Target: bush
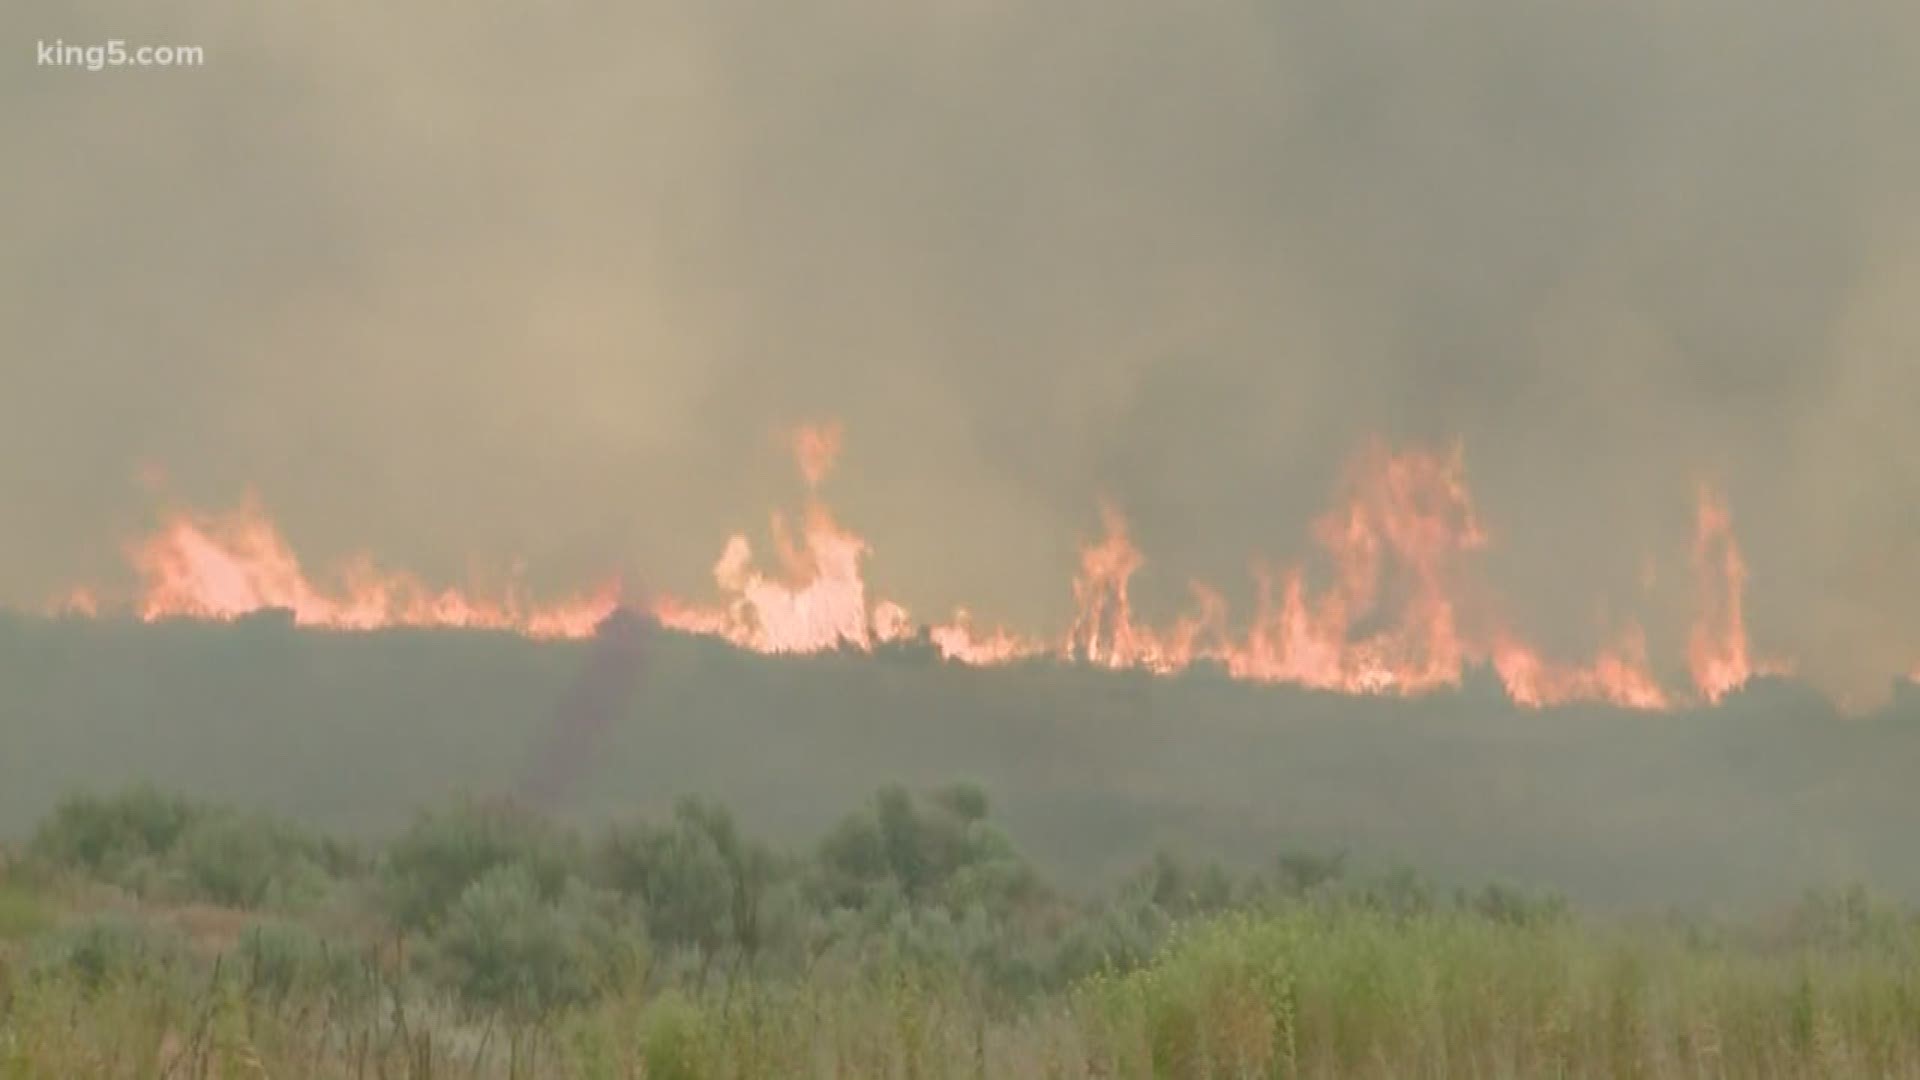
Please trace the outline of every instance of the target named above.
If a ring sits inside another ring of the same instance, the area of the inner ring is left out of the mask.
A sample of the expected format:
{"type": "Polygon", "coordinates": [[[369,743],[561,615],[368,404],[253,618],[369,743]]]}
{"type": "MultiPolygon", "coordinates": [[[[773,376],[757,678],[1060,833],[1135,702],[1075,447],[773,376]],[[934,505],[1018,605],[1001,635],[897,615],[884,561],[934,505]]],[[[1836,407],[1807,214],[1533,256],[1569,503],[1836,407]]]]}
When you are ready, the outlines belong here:
{"type": "Polygon", "coordinates": [[[197,821],[179,842],[176,855],[187,891],[194,897],[233,907],[299,907],[320,897],[331,882],[321,844],[306,833],[271,818],[229,812],[206,816],[197,821]]]}
{"type": "Polygon", "coordinates": [[[652,1080],[698,1080],[711,1074],[703,1014],[698,1007],[678,992],[668,991],[652,1002],[642,1017],[642,1055],[645,1075],[652,1080]]]}
{"type": "Polygon", "coordinates": [[[192,825],[206,815],[205,807],[176,796],[164,796],[143,785],[109,797],[80,793],[63,799],[36,831],[29,847],[33,854],[53,864],[112,878],[139,859],[165,857],[192,825]]]}
{"type": "Polygon", "coordinates": [[[944,789],[922,804],[904,788],[896,785],[881,789],[867,808],[843,820],[822,843],[816,855],[814,891],[824,905],[863,909],[896,891],[911,905],[936,905],[961,910],[978,904],[999,915],[1046,896],[1038,879],[1003,834],[986,821],[986,797],[975,787],[964,785],[944,789]]]}
{"type": "Polygon", "coordinates": [[[377,989],[366,965],[354,950],[331,941],[303,924],[278,921],[254,924],[242,934],[236,954],[238,972],[249,1000],[277,1004],[315,993],[343,1002],[365,1001],[377,989]]]}
{"type": "Polygon", "coordinates": [[[182,971],[187,955],[184,942],[176,935],[123,916],[102,916],[64,927],[37,940],[32,969],[41,978],[72,978],[85,992],[94,992],[119,981],[165,979],[182,971]]]}
{"type": "Polygon", "coordinates": [[[614,904],[573,882],[557,901],[546,899],[528,866],[501,863],[470,884],[450,911],[434,945],[444,979],[469,1010],[528,1020],[580,1005],[638,978],[644,963],[644,953],[614,904]]]}
{"type": "Polygon", "coordinates": [[[683,799],[676,805],[673,823],[665,828],[642,824],[608,830],[596,853],[595,868],[599,882],[642,903],[652,938],[664,946],[696,951],[703,969],[723,951],[734,950],[743,960],[753,961],[767,945],[778,920],[776,897],[786,869],[764,846],[742,837],[730,813],[723,806],[700,799],[683,799]]]}
{"type": "Polygon", "coordinates": [[[542,819],[511,803],[469,801],[448,812],[424,814],[388,848],[383,877],[383,894],[388,913],[401,928],[411,930],[431,929],[438,924],[472,884],[497,867],[520,867],[541,899],[556,899],[580,860],[571,842],[542,819]]]}

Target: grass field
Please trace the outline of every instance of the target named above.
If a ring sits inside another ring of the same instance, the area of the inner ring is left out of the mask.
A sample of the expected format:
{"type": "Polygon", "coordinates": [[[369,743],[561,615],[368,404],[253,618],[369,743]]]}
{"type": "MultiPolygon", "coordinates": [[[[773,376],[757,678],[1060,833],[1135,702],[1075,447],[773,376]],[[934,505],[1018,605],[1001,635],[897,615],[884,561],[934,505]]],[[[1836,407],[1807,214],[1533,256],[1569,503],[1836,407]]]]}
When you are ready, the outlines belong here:
{"type": "Polygon", "coordinates": [[[0,1076],[676,1077],[1920,1076],[1920,920],[1857,889],[1811,895],[1766,919],[1584,917],[1554,896],[1498,887],[1444,894],[1413,871],[1355,878],[1338,855],[1286,854],[1244,875],[1162,854],[1109,894],[1074,897],[1048,887],[990,823],[978,790],[961,786],[914,794],[891,787],[851,813],[810,851],[779,853],[743,835],[717,803],[683,803],[668,822],[631,822],[586,836],[504,803],[462,803],[434,810],[380,849],[355,848],[268,818],[143,790],[67,799],[9,859],[0,888],[0,1076]]]}

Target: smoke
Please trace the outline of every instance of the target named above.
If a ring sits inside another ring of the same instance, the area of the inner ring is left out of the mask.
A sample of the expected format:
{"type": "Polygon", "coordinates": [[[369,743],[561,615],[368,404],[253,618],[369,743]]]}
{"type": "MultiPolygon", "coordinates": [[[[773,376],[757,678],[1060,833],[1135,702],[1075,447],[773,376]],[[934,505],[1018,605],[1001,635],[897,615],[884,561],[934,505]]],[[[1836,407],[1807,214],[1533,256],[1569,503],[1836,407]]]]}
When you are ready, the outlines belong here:
{"type": "Polygon", "coordinates": [[[526,805],[549,811],[565,804],[577,785],[588,775],[608,733],[620,719],[630,716],[644,668],[646,636],[652,626],[649,617],[624,604],[608,615],[596,630],[588,660],[563,697],[550,728],[538,744],[520,784],[519,797],[526,805]]]}
{"type": "Polygon", "coordinates": [[[316,564],[365,549],[436,581],[525,562],[532,585],[574,589],[631,560],[668,592],[699,594],[723,537],[798,493],[780,435],[796,420],[838,417],[846,435],[823,496],[874,545],[872,578],[917,613],[968,607],[1018,626],[1065,628],[1078,542],[1099,536],[1102,499],[1125,512],[1145,561],[1133,603],[1165,615],[1199,576],[1244,607],[1253,556],[1300,554],[1347,458],[1369,439],[1461,446],[1511,619],[1569,655],[1587,655],[1625,615],[1646,621],[1650,656],[1685,657],[1694,494],[1704,482],[1723,492],[1746,559],[1753,646],[1842,695],[1871,696],[1920,655],[1920,432],[1920,142],[1920,11],[1888,2],[1825,8],[1790,2],[1337,5],[1228,0],[1194,9],[1136,2],[882,4],[878,0],[571,3],[504,20],[405,6],[324,15],[289,5],[27,0],[1,12],[0,121],[11,150],[0,197],[10,247],[1,262],[0,603],[38,605],[57,586],[119,573],[124,540],[152,523],[141,470],[161,466],[183,503],[224,507],[251,487],[316,564]],[[32,41],[112,38],[206,47],[204,69],[89,72],[32,67],[32,41]]]}

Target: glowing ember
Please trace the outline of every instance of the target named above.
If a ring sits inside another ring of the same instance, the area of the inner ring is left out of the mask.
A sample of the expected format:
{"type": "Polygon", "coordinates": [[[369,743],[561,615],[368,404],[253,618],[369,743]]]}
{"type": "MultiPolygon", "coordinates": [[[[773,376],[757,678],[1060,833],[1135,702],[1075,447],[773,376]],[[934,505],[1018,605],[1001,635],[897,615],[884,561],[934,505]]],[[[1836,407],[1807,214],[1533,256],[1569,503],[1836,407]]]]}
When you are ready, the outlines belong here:
{"type": "MultiPolygon", "coordinates": [[[[777,512],[770,523],[772,566],[761,566],[746,535],[728,537],[711,572],[719,599],[704,603],[662,597],[650,608],[666,628],[724,639],[740,648],[767,653],[811,653],[921,640],[950,662],[988,666],[1043,655],[1104,668],[1174,673],[1205,662],[1236,678],[1350,693],[1413,695],[1459,685],[1470,667],[1483,664],[1498,677],[1512,701],[1530,708],[1586,700],[1639,709],[1664,709],[1684,700],[1653,675],[1644,632],[1636,622],[1618,626],[1610,643],[1584,664],[1548,659],[1494,613],[1500,609],[1474,582],[1470,561],[1490,545],[1469,493],[1461,447],[1438,453],[1370,445],[1344,476],[1335,505],[1311,529],[1319,553],[1312,564],[1256,568],[1254,602],[1242,622],[1233,619],[1224,593],[1194,581],[1188,611],[1161,628],[1140,619],[1129,589],[1146,563],[1117,508],[1102,507],[1100,539],[1083,547],[1072,585],[1075,615],[1065,636],[1049,642],[996,626],[983,632],[964,608],[945,623],[920,627],[900,603],[871,596],[863,571],[869,544],[836,520],[819,495],[842,446],[838,425],[799,428],[790,443],[808,492],[797,522],[777,512]]],[[[177,515],[128,552],[142,584],[135,611],[141,619],[231,619],[265,609],[286,609],[298,625],[345,630],[391,626],[492,628],[541,637],[588,637],[619,600],[615,585],[551,605],[532,604],[513,589],[502,595],[427,586],[415,577],[356,560],[322,584],[309,577],[277,528],[251,503],[223,515],[177,515]]],[[[1702,490],[1692,555],[1700,602],[1688,644],[1688,660],[1697,698],[1715,703],[1769,666],[1751,661],[1743,616],[1746,569],[1724,500],[1702,490]]],[[[89,617],[103,609],[97,591],[78,588],[55,607],[89,617]]]]}

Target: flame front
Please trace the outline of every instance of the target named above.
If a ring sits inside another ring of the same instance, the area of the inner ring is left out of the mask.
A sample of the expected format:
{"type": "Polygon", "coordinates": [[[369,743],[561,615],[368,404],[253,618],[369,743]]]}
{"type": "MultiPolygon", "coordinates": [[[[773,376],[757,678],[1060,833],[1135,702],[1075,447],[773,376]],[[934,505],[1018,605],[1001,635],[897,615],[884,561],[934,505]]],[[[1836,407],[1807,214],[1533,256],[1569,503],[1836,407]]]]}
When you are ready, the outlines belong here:
{"type": "Polygon", "coordinates": [[[434,590],[410,574],[382,571],[365,557],[347,564],[337,588],[326,589],[310,580],[277,528],[250,502],[224,515],[176,515],[158,533],[130,549],[130,558],[143,583],[135,614],[148,621],[170,618],[228,620],[264,610],[285,609],[297,625],[340,630],[365,630],[389,627],[445,627],[510,630],[536,637],[588,637],[617,602],[618,587],[611,584],[593,593],[550,605],[529,605],[514,591],[490,598],[453,588],[434,590]]]}
{"type": "MultiPolygon", "coordinates": [[[[1103,668],[1175,673],[1204,662],[1234,678],[1348,693],[1414,695],[1457,686],[1476,664],[1493,672],[1513,701],[1528,708],[1589,700],[1638,709],[1665,709],[1686,700],[1718,701],[1770,666],[1752,663],[1742,609],[1747,570],[1723,498],[1701,490],[1692,559],[1699,596],[1687,648],[1692,694],[1672,692],[1654,673],[1643,628],[1631,622],[1616,627],[1608,644],[1586,663],[1549,659],[1496,614],[1500,608],[1474,578],[1471,562],[1491,545],[1468,488],[1462,447],[1436,452],[1369,444],[1344,476],[1335,505],[1311,527],[1317,553],[1312,563],[1254,566],[1250,613],[1236,623],[1224,593],[1205,582],[1191,582],[1189,609],[1164,627],[1149,624],[1135,611],[1131,583],[1147,564],[1118,508],[1101,507],[1101,537],[1083,547],[1071,587],[1076,613],[1064,636],[1051,640],[980,626],[966,608],[941,623],[919,626],[901,603],[872,595],[864,575],[868,541],[836,520],[819,493],[842,447],[840,427],[798,428],[790,444],[808,491],[798,516],[772,515],[772,566],[763,566],[746,535],[728,537],[712,569],[717,601],[655,600],[650,610],[663,626],[763,653],[866,652],[890,643],[920,642],[948,661],[980,666],[1044,656],[1103,668]]],[[[324,585],[310,578],[278,529],[251,501],[224,515],[176,515],[128,552],[142,586],[134,611],[141,619],[231,619],[265,609],[286,609],[298,625],[346,631],[392,626],[490,628],[543,637],[587,637],[618,602],[617,584],[551,604],[532,604],[515,588],[500,594],[428,586],[412,575],[382,570],[365,557],[351,561],[324,585]]],[[[101,610],[98,590],[80,588],[61,601],[62,610],[89,617],[101,610]]]]}

